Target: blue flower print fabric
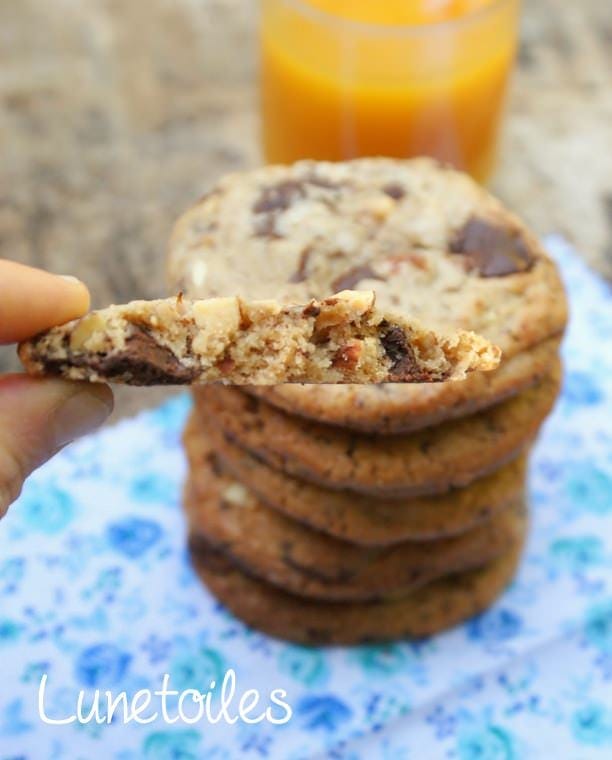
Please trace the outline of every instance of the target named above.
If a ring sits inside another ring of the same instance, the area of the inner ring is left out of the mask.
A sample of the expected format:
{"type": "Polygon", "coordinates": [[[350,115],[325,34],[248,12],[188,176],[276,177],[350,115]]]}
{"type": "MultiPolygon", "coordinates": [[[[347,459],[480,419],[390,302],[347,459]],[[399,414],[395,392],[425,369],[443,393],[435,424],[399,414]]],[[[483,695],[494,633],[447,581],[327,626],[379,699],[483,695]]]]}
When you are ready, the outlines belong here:
{"type": "Polygon", "coordinates": [[[524,560],[515,582],[488,612],[453,630],[427,640],[345,648],[307,648],[275,640],[250,630],[224,610],[197,580],[187,560],[180,496],[185,467],[179,436],[190,406],[187,394],[71,446],[35,474],[0,525],[0,759],[215,760],[250,758],[434,759],[479,760],[612,758],[612,302],[608,286],[583,265],[560,238],[547,241],[559,263],[571,297],[571,324],[563,349],[566,371],[562,396],[541,434],[530,468],[531,532],[524,560]],[[287,721],[172,720],[183,692],[193,716],[193,690],[208,691],[213,709],[220,707],[220,683],[233,671],[237,696],[254,689],[277,718],[283,711],[269,700],[272,690],[281,690],[292,713],[287,721]],[[110,724],[93,720],[51,725],[40,718],[39,693],[43,680],[45,716],[57,719],[74,715],[79,692],[84,712],[95,703],[95,692],[132,695],[161,688],[165,675],[174,694],[168,697],[167,712],[146,723],[126,722],[118,712],[110,724]]]}

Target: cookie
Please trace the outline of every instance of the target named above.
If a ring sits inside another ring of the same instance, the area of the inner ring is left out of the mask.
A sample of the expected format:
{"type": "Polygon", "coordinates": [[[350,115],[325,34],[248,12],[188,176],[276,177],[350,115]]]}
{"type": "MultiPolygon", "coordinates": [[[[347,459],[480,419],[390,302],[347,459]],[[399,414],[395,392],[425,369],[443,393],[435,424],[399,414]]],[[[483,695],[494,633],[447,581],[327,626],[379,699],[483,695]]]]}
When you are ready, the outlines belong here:
{"type": "Polygon", "coordinates": [[[270,166],[226,177],[177,222],[170,244],[168,267],[173,284],[189,297],[198,298],[235,294],[248,298],[269,298],[298,303],[362,285],[376,291],[379,306],[421,318],[427,325],[470,329],[487,337],[510,357],[561,331],[567,318],[563,290],[556,268],[533,235],[480,186],[462,174],[428,160],[361,159],[342,163],[302,161],[290,166],[270,166]]]}
{"type": "MultiPolygon", "coordinates": [[[[511,213],[468,177],[428,160],[361,159],[342,163],[302,162],[286,167],[272,166],[226,177],[178,221],[169,245],[168,266],[171,283],[193,298],[232,294],[294,302],[326,297],[341,288],[375,289],[379,306],[419,317],[430,327],[470,329],[502,348],[504,362],[563,332],[567,314],[564,290],[556,268],[537,240],[511,213]]],[[[526,387],[537,370],[526,356],[495,380],[473,381],[473,386],[441,385],[403,390],[304,388],[298,387],[271,392],[270,399],[315,418],[377,432],[410,430],[445,418],[445,410],[475,411],[485,394],[493,402],[526,387]]]]}
{"type": "Polygon", "coordinates": [[[304,644],[354,644],[405,638],[419,638],[437,633],[482,612],[493,603],[511,581],[517,569],[524,540],[522,535],[503,555],[485,567],[440,579],[404,597],[389,601],[367,602],[326,602],[308,599],[291,594],[246,574],[219,551],[199,544],[190,551],[194,570],[208,588],[226,608],[248,625],[274,637],[304,644]]]}
{"type": "Polygon", "coordinates": [[[526,473],[527,455],[523,454],[496,472],[462,489],[455,489],[444,495],[398,500],[370,497],[346,491],[332,491],[283,474],[227,441],[222,432],[211,427],[204,434],[192,413],[183,438],[190,466],[190,478],[195,491],[204,491],[207,487],[210,470],[229,475],[252,491],[263,503],[312,528],[337,538],[365,547],[391,546],[404,541],[426,541],[465,533],[505,508],[523,492],[526,473]]]}
{"type": "Polygon", "coordinates": [[[364,435],[291,416],[253,397],[234,389],[217,386],[195,389],[194,395],[200,419],[207,429],[218,426],[230,441],[253,454],[270,465],[289,474],[331,489],[348,490],[379,496],[396,497],[443,493],[453,487],[462,487],[497,469],[514,458],[530,442],[553,405],[559,389],[560,370],[558,362],[552,375],[518,396],[477,414],[405,435],[387,436],[364,435]]]}
{"type": "Polygon", "coordinates": [[[392,547],[364,548],[331,537],[307,527],[266,506],[242,485],[223,473],[216,474],[209,468],[203,487],[195,488],[192,479],[186,485],[184,503],[193,544],[202,537],[206,544],[220,548],[236,564],[251,574],[298,595],[326,600],[359,601],[391,598],[404,595],[442,576],[484,565],[502,553],[517,535],[526,516],[522,495],[508,508],[461,536],[424,542],[403,542],[392,547]]]}
{"type": "Polygon", "coordinates": [[[358,385],[285,385],[246,388],[247,391],[286,411],[312,419],[359,431],[383,434],[409,432],[480,411],[521,392],[534,385],[547,374],[558,356],[560,339],[556,337],[547,340],[502,362],[498,368],[491,372],[470,374],[462,383],[448,383],[432,385],[384,384],[370,386],[358,385]]]}
{"type": "Polygon", "coordinates": [[[73,380],[110,381],[139,385],[224,382],[230,384],[274,384],[288,382],[345,383],[431,382],[463,379],[468,371],[493,369],[499,363],[499,350],[477,335],[463,331],[441,336],[412,321],[375,310],[373,292],[344,291],[321,301],[312,300],[303,305],[282,305],[275,301],[248,301],[235,297],[190,301],[181,298],[133,302],[96,311],[59,327],[55,327],[20,345],[18,354],[30,374],[57,374],[73,380]]]}

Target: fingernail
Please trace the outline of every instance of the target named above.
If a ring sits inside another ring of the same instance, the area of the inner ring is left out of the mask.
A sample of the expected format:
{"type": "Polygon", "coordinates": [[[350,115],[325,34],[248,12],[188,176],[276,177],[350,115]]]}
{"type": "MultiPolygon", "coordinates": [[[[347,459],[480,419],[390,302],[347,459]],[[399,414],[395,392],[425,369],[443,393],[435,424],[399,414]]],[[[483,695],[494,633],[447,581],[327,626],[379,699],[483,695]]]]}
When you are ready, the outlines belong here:
{"type": "Polygon", "coordinates": [[[69,398],[56,410],[53,420],[53,434],[57,449],[62,447],[87,433],[94,431],[104,422],[113,410],[112,395],[107,387],[92,385],[91,388],[79,391],[69,398]]]}
{"type": "Polygon", "coordinates": [[[82,283],[77,277],[70,275],[58,275],[58,276],[66,281],[67,281],[74,284],[82,284],[82,283]]]}

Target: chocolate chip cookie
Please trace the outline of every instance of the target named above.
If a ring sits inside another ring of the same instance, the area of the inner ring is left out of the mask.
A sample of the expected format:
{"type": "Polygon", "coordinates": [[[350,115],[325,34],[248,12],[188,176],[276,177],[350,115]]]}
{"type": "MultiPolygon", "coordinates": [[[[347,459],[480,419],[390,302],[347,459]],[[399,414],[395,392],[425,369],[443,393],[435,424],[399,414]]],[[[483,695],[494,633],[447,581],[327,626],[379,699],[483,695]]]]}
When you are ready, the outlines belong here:
{"type": "Polygon", "coordinates": [[[209,486],[210,472],[229,475],[257,496],[264,504],[305,525],[337,538],[365,547],[391,546],[404,541],[424,541],[449,537],[467,532],[508,506],[522,494],[524,487],[527,456],[523,454],[494,473],[461,489],[455,489],[439,496],[398,499],[371,497],[347,491],[333,491],[289,476],[273,468],[226,440],[222,431],[210,426],[205,434],[192,415],[184,433],[183,439],[190,467],[190,481],[195,493],[205,493],[209,486]]]}
{"type": "MultiPolygon", "coordinates": [[[[535,237],[493,197],[466,176],[426,159],[404,161],[380,158],[334,163],[307,161],[284,167],[268,167],[226,177],[178,221],[170,243],[168,267],[172,284],[193,298],[232,294],[296,302],[325,297],[343,288],[368,288],[376,291],[378,305],[420,318],[430,327],[471,329],[501,347],[505,362],[562,333],[566,320],[566,301],[557,269],[535,237]]],[[[271,392],[269,399],[311,417],[380,432],[414,429],[444,418],[445,410],[469,412],[527,386],[537,370],[526,355],[490,384],[473,380],[473,386],[442,384],[434,388],[416,387],[409,392],[353,388],[340,393],[328,388],[292,388],[271,392]]]]}
{"type": "Polygon", "coordinates": [[[279,470],[330,489],[355,491],[376,496],[396,497],[443,493],[453,487],[462,487],[495,470],[518,455],[533,438],[542,422],[553,406],[560,384],[559,362],[553,372],[536,386],[505,402],[478,413],[406,435],[380,436],[360,434],[292,416],[236,389],[217,386],[195,389],[194,396],[202,424],[210,428],[218,425],[230,441],[279,470]]]}
{"type": "Polygon", "coordinates": [[[19,346],[19,355],[30,374],[58,374],[69,379],[122,382],[136,385],[222,382],[232,384],[273,384],[287,382],[344,383],[432,382],[463,379],[468,371],[493,369],[499,363],[499,350],[477,335],[462,330],[441,336],[413,321],[377,311],[373,292],[344,291],[329,298],[300,305],[283,305],[275,301],[247,301],[234,296],[193,301],[182,298],[134,302],[97,311],[47,331],[19,346]]]}
{"type": "Polygon", "coordinates": [[[419,638],[437,633],[481,612],[493,603],[511,581],[520,559],[524,539],[522,535],[498,558],[485,567],[437,580],[404,597],[389,601],[367,602],[326,602],[299,597],[247,574],[230,561],[223,553],[200,542],[190,550],[195,571],[209,589],[230,611],[247,624],[272,636],[304,644],[353,644],[404,638],[419,638]]]}
{"type": "Polygon", "coordinates": [[[475,372],[460,383],[429,384],[331,385],[281,385],[265,387],[249,387],[247,391],[290,413],[359,431],[383,434],[409,432],[473,413],[491,406],[534,385],[548,373],[558,357],[560,338],[554,337],[501,362],[500,366],[492,372],[475,372]]]}
{"type": "Polygon", "coordinates": [[[404,595],[442,576],[482,566],[497,557],[515,540],[525,518],[525,510],[522,494],[512,505],[461,536],[424,542],[403,542],[392,547],[366,548],[352,545],[306,527],[263,504],[241,484],[226,475],[209,471],[197,490],[191,480],[186,486],[184,503],[193,545],[200,537],[209,545],[219,548],[236,564],[252,574],[295,594],[324,600],[361,601],[392,598],[404,595]]]}

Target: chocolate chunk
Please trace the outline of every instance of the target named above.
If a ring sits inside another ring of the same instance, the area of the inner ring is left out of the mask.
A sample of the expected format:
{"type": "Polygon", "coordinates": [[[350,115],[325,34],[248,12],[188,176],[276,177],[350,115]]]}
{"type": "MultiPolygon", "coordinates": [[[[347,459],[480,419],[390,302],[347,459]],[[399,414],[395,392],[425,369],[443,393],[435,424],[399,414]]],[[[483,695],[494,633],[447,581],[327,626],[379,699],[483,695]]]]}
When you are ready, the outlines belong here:
{"type": "Polygon", "coordinates": [[[312,249],[309,245],[302,250],[299,260],[298,265],[296,270],[289,280],[290,283],[299,283],[305,281],[307,276],[307,270],[308,262],[312,249]]]}
{"type": "Polygon", "coordinates": [[[395,200],[399,200],[403,198],[406,194],[406,190],[401,184],[397,183],[388,183],[381,188],[384,193],[390,197],[395,200]]]}
{"type": "Polygon", "coordinates": [[[132,334],[127,338],[125,355],[122,360],[119,355],[114,363],[111,356],[106,360],[107,366],[103,372],[109,376],[111,372],[121,373],[121,365],[125,362],[126,369],[131,372],[134,377],[142,380],[144,384],[189,384],[196,376],[195,370],[185,367],[176,357],[170,349],[159,344],[147,331],[140,327],[134,326],[132,334]]]}
{"type": "Polygon", "coordinates": [[[421,375],[412,348],[408,343],[404,331],[396,325],[389,325],[389,329],[381,336],[381,343],[386,354],[392,362],[390,370],[390,378],[394,380],[411,379],[421,375]]]}
{"type": "Polygon", "coordinates": [[[253,205],[252,210],[255,214],[275,212],[283,211],[290,207],[295,200],[305,195],[304,187],[302,182],[291,180],[287,180],[267,187],[263,189],[259,198],[253,205]]]}
{"type": "Polygon", "coordinates": [[[276,224],[278,214],[290,207],[295,200],[305,195],[303,183],[291,180],[287,180],[270,186],[263,189],[259,198],[252,206],[252,210],[257,216],[254,228],[254,236],[275,239],[284,237],[277,231],[276,224]]]}
{"type": "Polygon", "coordinates": [[[473,217],[455,235],[449,245],[450,253],[463,254],[468,267],[475,270],[483,277],[496,277],[514,274],[530,270],[535,263],[535,259],[520,231],[501,226],[485,219],[473,217]]]}
{"type": "Polygon", "coordinates": [[[168,385],[189,384],[196,376],[195,371],[182,365],[169,348],[161,345],[142,327],[134,325],[132,334],[127,338],[125,350],[111,355],[96,355],[91,358],[71,357],[68,364],[75,366],[88,366],[102,377],[110,379],[129,377],[134,385],[168,385]]]}
{"type": "Polygon", "coordinates": [[[344,290],[352,290],[361,281],[365,279],[370,279],[384,281],[383,277],[374,272],[370,266],[366,265],[357,266],[349,270],[338,277],[331,283],[332,289],[336,292],[344,290]]]}

